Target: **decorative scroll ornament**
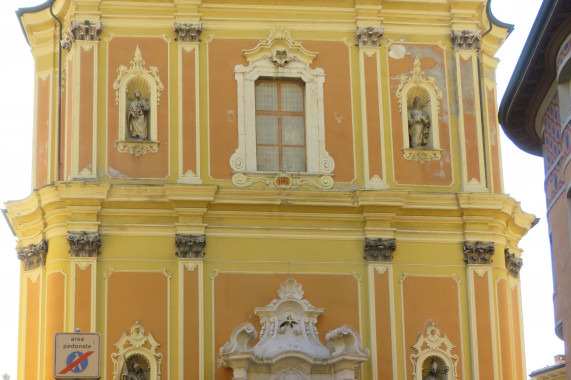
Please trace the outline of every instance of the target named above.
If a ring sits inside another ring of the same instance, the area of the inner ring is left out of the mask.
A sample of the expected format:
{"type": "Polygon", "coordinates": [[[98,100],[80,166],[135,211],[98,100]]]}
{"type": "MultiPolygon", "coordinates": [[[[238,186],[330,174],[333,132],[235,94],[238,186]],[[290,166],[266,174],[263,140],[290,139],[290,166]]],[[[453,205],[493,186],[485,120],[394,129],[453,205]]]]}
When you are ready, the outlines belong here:
{"type": "Polygon", "coordinates": [[[122,141],[117,141],[115,144],[117,148],[120,153],[128,153],[134,155],[135,157],[139,157],[142,155],[158,152],[159,142],[149,141],[131,141],[126,140],[122,141]]]}
{"type": "Polygon", "coordinates": [[[451,35],[452,45],[455,50],[479,50],[481,41],[481,31],[461,30],[463,31],[452,31],[451,35]]]}
{"type": "Polygon", "coordinates": [[[200,41],[199,37],[202,32],[202,23],[198,23],[194,24],[190,23],[181,23],[175,22],[173,27],[175,32],[177,33],[176,41],[181,42],[198,42],[200,41]]]}
{"type": "Polygon", "coordinates": [[[365,254],[364,258],[370,261],[393,262],[393,253],[396,249],[396,239],[392,238],[388,239],[376,238],[366,238],[364,250],[365,254]]]}
{"type": "Polygon", "coordinates": [[[175,254],[180,258],[204,258],[205,253],[204,248],[206,244],[206,236],[198,236],[182,234],[175,234],[175,243],[178,249],[175,254]]]}
{"type": "Polygon", "coordinates": [[[332,176],[328,175],[301,174],[279,173],[273,176],[272,175],[252,173],[235,173],[232,178],[232,182],[237,186],[242,187],[247,187],[255,183],[262,183],[272,187],[282,189],[297,188],[308,185],[320,189],[329,189],[333,187],[334,182],[332,176]]]}
{"type": "Polygon", "coordinates": [[[413,64],[413,69],[409,73],[400,75],[398,79],[399,83],[396,93],[398,99],[399,111],[402,112],[403,108],[403,91],[405,87],[414,86],[421,86],[430,89],[434,92],[436,99],[436,111],[438,115],[440,108],[440,102],[442,98],[442,94],[436,83],[436,78],[426,75],[424,71],[421,70],[420,64],[420,60],[416,57],[413,64]]]}
{"type": "Polygon", "coordinates": [[[521,269],[523,265],[523,261],[522,259],[517,257],[514,253],[510,253],[508,249],[505,249],[504,254],[505,252],[505,262],[506,268],[510,274],[512,276],[517,279],[519,279],[519,274],[521,269]]]}
{"type": "Polygon", "coordinates": [[[69,51],[71,49],[73,42],[77,40],[86,41],[99,41],[99,35],[102,30],[102,22],[90,22],[88,19],[81,23],[74,20],[71,20],[69,29],[66,33],[65,37],[60,41],[61,47],[69,51]]]}
{"type": "Polygon", "coordinates": [[[403,148],[403,157],[407,160],[417,161],[421,163],[421,164],[432,160],[441,160],[441,155],[442,149],[428,149],[424,148],[420,149],[414,148],[403,148]]]}
{"type": "Polygon", "coordinates": [[[145,330],[142,324],[138,320],[131,326],[129,334],[124,333],[119,341],[113,345],[117,351],[111,354],[111,356],[114,365],[113,380],[123,380],[124,376],[129,373],[128,365],[132,359],[140,359],[136,361],[142,361],[150,375],[150,380],[160,380],[161,374],[160,367],[163,356],[162,353],[157,352],[157,348],[160,346],[153,337],[151,333],[145,335],[145,330]]]}
{"type": "Polygon", "coordinates": [[[464,256],[464,262],[467,264],[491,264],[493,261],[492,256],[495,252],[494,242],[466,241],[463,248],[464,256]]]}
{"type": "Polygon", "coordinates": [[[18,248],[17,251],[17,255],[18,259],[24,262],[24,270],[28,270],[35,269],[41,266],[45,266],[46,262],[47,255],[48,249],[48,242],[42,239],[39,243],[35,244],[31,244],[27,246],[18,248]]]}
{"type": "MultiPolygon", "coordinates": [[[[452,380],[458,377],[457,372],[458,356],[451,353],[455,347],[445,335],[441,336],[440,330],[432,322],[426,330],[424,334],[420,335],[417,341],[412,347],[417,352],[409,356],[413,367],[413,380],[423,380],[423,376],[422,372],[423,364],[427,359],[431,361],[431,367],[436,362],[440,362],[442,368],[434,368],[430,371],[447,373],[451,370],[452,380]]],[[[445,379],[451,379],[448,375],[445,379]]]]}
{"type": "Polygon", "coordinates": [[[101,244],[100,234],[96,232],[92,233],[84,231],[80,231],[78,232],[68,232],[67,237],[68,242],[70,246],[70,253],[72,257],[97,257],[101,244]]]}
{"type": "Polygon", "coordinates": [[[382,36],[384,32],[384,28],[380,27],[375,27],[371,26],[365,27],[359,27],[359,25],[356,29],[357,43],[356,45],[360,47],[379,47],[379,41],[382,36]]]}
{"type": "Polygon", "coordinates": [[[241,324],[235,328],[229,340],[220,349],[218,363],[233,369],[233,380],[256,380],[309,379],[322,380],[334,378],[345,379],[355,379],[355,366],[368,359],[369,351],[362,348],[360,338],[355,328],[345,325],[326,334],[327,347],[323,346],[319,340],[316,325],[318,316],[323,313],[323,309],[314,307],[306,300],[302,299],[303,293],[301,285],[291,278],[282,284],[278,293],[281,298],[272,300],[266,307],[256,307],[254,312],[259,318],[262,326],[259,341],[251,348],[249,341],[258,337],[254,326],[248,322],[241,324]]]}

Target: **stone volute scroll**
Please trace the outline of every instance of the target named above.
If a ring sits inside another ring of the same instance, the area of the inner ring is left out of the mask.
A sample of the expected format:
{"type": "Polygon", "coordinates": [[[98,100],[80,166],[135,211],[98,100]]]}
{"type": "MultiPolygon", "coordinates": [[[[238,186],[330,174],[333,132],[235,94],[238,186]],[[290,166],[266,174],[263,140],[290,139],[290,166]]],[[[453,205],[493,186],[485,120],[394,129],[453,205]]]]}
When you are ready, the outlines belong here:
{"type": "Polygon", "coordinates": [[[72,257],[96,257],[100,253],[99,250],[101,246],[101,241],[100,234],[96,232],[76,231],[70,231],[67,235],[67,239],[70,246],[70,253],[72,257]]]}
{"type": "Polygon", "coordinates": [[[282,283],[278,293],[279,298],[272,301],[265,307],[255,307],[254,314],[260,318],[261,328],[259,341],[252,347],[249,342],[257,337],[257,332],[250,322],[243,323],[236,327],[231,335],[230,340],[220,347],[218,364],[233,369],[233,380],[323,380],[328,379],[355,380],[355,367],[368,359],[369,351],[362,348],[359,334],[353,327],[345,325],[329,332],[325,336],[327,346],[322,345],[318,338],[317,319],[325,310],[315,307],[304,299],[301,285],[291,278],[282,283]]]}
{"type": "Polygon", "coordinates": [[[399,109],[402,115],[403,137],[403,155],[405,159],[424,163],[430,160],[438,160],[442,157],[439,141],[439,129],[438,117],[440,110],[440,103],[442,99],[442,94],[436,83],[436,78],[429,76],[422,70],[420,61],[417,56],[414,61],[412,71],[399,75],[399,83],[396,93],[398,99],[399,109]]]}
{"type": "Polygon", "coordinates": [[[393,258],[393,253],[396,249],[396,239],[392,238],[387,239],[379,238],[365,238],[365,244],[364,249],[365,255],[363,258],[369,261],[392,262],[393,258]]]}
{"type": "Polygon", "coordinates": [[[64,38],[60,42],[62,48],[69,51],[75,41],[99,41],[99,35],[102,30],[102,22],[92,22],[88,20],[81,22],[79,22],[71,19],[69,28],[66,33],[64,38]]]}
{"type": "Polygon", "coordinates": [[[204,249],[206,245],[206,237],[203,235],[199,236],[186,234],[175,234],[175,243],[177,247],[176,255],[181,259],[198,258],[203,259],[205,254],[204,249]]]}
{"type": "Polygon", "coordinates": [[[519,279],[519,274],[521,269],[523,265],[523,260],[515,255],[515,253],[510,253],[509,249],[505,249],[504,253],[505,255],[505,262],[506,268],[512,277],[519,279]]]}
{"type": "Polygon", "coordinates": [[[24,262],[24,270],[30,270],[35,269],[41,266],[45,266],[48,250],[48,244],[46,240],[42,240],[38,243],[34,244],[30,244],[26,246],[17,248],[17,255],[18,259],[24,262]]]}
{"type": "Polygon", "coordinates": [[[464,255],[464,259],[463,259],[466,264],[491,264],[493,261],[492,256],[495,252],[494,242],[470,241],[466,241],[464,245],[463,251],[464,255]]]}
{"type": "Polygon", "coordinates": [[[439,330],[432,321],[424,332],[420,334],[418,340],[412,347],[416,352],[410,355],[410,360],[413,367],[413,380],[454,380],[458,378],[457,369],[458,359],[458,355],[451,353],[455,347],[451,342],[446,335],[442,335],[439,330]]]}
{"type": "Polygon", "coordinates": [[[136,157],[149,153],[154,153],[158,151],[159,143],[157,139],[157,109],[160,104],[160,96],[164,86],[158,74],[158,68],[154,66],[146,68],[139,45],[135,50],[134,58],[130,62],[130,68],[122,65],[117,69],[118,75],[113,85],[116,92],[116,103],[119,107],[119,134],[116,146],[119,152],[132,154],[136,157]]]}

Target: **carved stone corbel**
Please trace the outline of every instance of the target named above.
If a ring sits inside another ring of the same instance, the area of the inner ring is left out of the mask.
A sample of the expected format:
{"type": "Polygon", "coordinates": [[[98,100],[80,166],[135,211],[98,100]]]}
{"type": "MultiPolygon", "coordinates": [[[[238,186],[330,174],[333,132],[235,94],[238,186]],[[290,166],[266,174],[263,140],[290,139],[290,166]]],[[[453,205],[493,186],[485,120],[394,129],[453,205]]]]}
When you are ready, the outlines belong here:
{"type": "Polygon", "coordinates": [[[96,232],[88,233],[90,232],[82,231],[73,232],[69,231],[67,235],[67,239],[70,246],[69,254],[70,253],[72,257],[96,257],[100,253],[99,251],[101,244],[100,234],[96,232]]]}
{"type": "Polygon", "coordinates": [[[463,31],[452,31],[451,36],[452,43],[454,50],[480,50],[481,36],[481,31],[461,30],[463,31]]]}
{"type": "Polygon", "coordinates": [[[204,258],[205,253],[204,248],[206,244],[206,240],[205,236],[201,236],[181,234],[175,234],[175,243],[178,249],[176,255],[180,258],[188,259],[189,258],[204,258]]]}
{"type": "Polygon", "coordinates": [[[27,246],[18,248],[17,251],[17,255],[18,259],[24,261],[24,270],[28,270],[35,269],[41,266],[45,265],[47,256],[48,248],[48,244],[46,240],[43,240],[36,244],[31,244],[27,246]]]}
{"type": "Polygon", "coordinates": [[[384,32],[384,28],[380,27],[375,27],[371,26],[365,27],[359,27],[359,25],[356,29],[357,42],[356,46],[363,47],[379,47],[379,41],[382,36],[384,32]]]}
{"type": "Polygon", "coordinates": [[[202,23],[194,23],[196,24],[188,23],[181,23],[175,22],[173,28],[177,34],[176,41],[181,42],[200,42],[199,38],[202,31],[202,23]]]}
{"type": "Polygon", "coordinates": [[[491,264],[493,261],[491,257],[495,252],[494,242],[470,241],[465,241],[463,250],[465,258],[463,259],[466,264],[491,264]]]}
{"type": "Polygon", "coordinates": [[[102,22],[91,22],[88,20],[86,20],[82,23],[73,20],[70,22],[70,26],[64,38],[60,41],[61,47],[69,51],[71,49],[73,42],[77,40],[86,41],[99,41],[99,35],[102,30],[102,22]]]}
{"type": "Polygon", "coordinates": [[[366,238],[364,250],[365,254],[364,258],[368,261],[392,262],[393,258],[393,253],[396,248],[396,239],[392,238],[388,239],[376,238],[366,238]]]}
{"type": "Polygon", "coordinates": [[[504,254],[505,252],[505,262],[506,268],[510,274],[512,276],[517,279],[519,279],[519,274],[521,269],[523,265],[523,261],[522,259],[517,257],[514,253],[510,253],[508,249],[505,249],[504,254]]]}

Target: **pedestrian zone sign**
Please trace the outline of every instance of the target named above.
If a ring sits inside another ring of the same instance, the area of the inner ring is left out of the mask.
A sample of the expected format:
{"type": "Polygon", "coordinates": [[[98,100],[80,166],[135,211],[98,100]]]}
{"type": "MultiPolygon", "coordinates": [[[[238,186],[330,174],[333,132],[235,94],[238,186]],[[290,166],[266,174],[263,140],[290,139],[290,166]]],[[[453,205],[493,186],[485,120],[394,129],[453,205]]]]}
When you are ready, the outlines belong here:
{"type": "Polygon", "coordinates": [[[96,379],[100,378],[100,343],[101,339],[99,333],[56,333],[55,338],[54,361],[54,378],[59,379],[65,379],[69,378],[80,379],[96,379]]]}

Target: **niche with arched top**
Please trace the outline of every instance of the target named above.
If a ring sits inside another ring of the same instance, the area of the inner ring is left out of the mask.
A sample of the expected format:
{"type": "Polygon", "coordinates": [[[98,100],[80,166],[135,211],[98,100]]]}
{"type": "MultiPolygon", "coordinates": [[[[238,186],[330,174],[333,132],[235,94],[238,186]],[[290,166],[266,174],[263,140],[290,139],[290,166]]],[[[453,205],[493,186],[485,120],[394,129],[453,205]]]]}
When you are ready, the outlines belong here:
{"type": "Polygon", "coordinates": [[[432,355],[427,357],[424,361],[422,365],[422,380],[448,380],[448,373],[450,369],[443,358],[438,355],[432,355]]]}

